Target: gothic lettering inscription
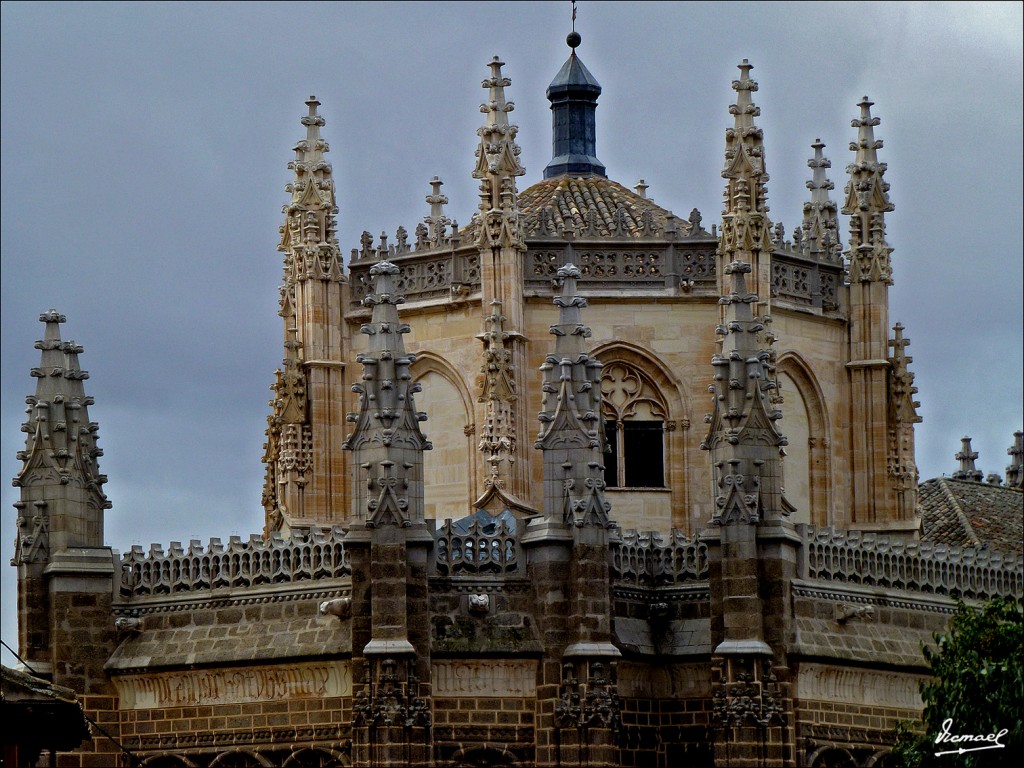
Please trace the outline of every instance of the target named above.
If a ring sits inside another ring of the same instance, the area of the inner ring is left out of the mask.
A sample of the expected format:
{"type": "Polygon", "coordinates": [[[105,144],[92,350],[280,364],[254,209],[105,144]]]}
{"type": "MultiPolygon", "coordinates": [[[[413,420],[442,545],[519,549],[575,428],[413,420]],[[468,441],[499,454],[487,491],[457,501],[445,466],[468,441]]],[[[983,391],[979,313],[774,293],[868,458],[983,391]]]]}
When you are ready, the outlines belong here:
{"type": "Polygon", "coordinates": [[[346,662],[283,665],[271,667],[226,668],[140,675],[119,676],[114,679],[119,695],[121,709],[147,709],[167,707],[228,704],[344,696],[351,695],[352,684],[350,668],[346,662]]]}
{"type": "Polygon", "coordinates": [[[806,663],[800,665],[797,681],[797,695],[799,699],[920,710],[923,706],[917,686],[924,676],[906,675],[894,675],[877,671],[845,668],[806,663]]]}
{"type": "Polygon", "coordinates": [[[689,665],[678,665],[658,666],[621,662],[618,666],[618,694],[624,698],[658,699],[677,698],[689,698],[710,696],[711,688],[710,669],[689,665]]]}
{"type": "Polygon", "coordinates": [[[481,662],[445,660],[432,662],[432,678],[434,696],[441,697],[484,696],[515,698],[533,697],[536,692],[536,662],[532,660],[500,660],[481,662]]]}

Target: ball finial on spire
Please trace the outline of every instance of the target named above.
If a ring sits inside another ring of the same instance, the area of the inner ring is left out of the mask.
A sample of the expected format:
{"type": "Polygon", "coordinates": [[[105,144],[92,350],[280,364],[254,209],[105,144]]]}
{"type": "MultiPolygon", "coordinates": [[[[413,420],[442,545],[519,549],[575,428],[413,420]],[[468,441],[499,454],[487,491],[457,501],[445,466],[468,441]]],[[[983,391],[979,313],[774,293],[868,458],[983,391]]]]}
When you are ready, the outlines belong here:
{"type": "Polygon", "coordinates": [[[581,44],[581,36],[575,29],[575,22],[577,13],[576,0],[571,0],[572,8],[571,20],[572,24],[572,28],[570,33],[566,39],[567,45],[574,50],[581,44]]]}

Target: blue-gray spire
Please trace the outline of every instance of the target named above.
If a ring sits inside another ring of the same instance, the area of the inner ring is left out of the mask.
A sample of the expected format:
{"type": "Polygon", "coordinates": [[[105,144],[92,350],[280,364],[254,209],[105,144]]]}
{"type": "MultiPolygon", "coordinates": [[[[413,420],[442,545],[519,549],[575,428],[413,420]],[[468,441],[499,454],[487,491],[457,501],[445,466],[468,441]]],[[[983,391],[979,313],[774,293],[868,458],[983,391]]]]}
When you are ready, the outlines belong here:
{"type": "Polygon", "coordinates": [[[575,50],[581,42],[581,36],[574,30],[567,38],[567,44],[573,49],[569,58],[563,65],[547,89],[546,94],[551,103],[553,135],[553,157],[544,170],[544,179],[565,175],[578,176],[596,175],[606,177],[606,168],[596,157],[595,111],[602,88],[576,54],[575,50]]]}

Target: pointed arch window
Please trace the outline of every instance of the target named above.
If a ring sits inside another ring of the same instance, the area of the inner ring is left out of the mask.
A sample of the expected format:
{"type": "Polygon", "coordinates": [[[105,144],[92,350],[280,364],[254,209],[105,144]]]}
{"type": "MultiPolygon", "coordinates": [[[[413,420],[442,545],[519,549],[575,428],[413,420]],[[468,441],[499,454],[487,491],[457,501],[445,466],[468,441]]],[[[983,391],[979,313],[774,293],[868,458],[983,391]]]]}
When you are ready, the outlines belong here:
{"type": "Polygon", "coordinates": [[[605,482],[609,488],[665,488],[665,427],[668,410],[664,399],[650,376],[638,368],[624,361],[612,361],[605,364],[601,371],[602,409],[605,420],[605,435],[608,451],[605,455],[605,482]]]}

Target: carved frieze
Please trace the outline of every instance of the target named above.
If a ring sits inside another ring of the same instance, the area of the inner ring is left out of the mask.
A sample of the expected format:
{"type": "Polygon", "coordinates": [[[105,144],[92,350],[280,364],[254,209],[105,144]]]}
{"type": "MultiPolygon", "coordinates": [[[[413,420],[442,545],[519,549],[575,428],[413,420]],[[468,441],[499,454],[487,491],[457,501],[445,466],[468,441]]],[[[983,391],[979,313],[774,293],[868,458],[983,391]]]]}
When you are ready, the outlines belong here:
{"type": "Polygon", "coordinates": [[[467,697],[478,696],[512,698],[530,698],[536,695],[536,680],[537,660],[517,659],[513,660],[484,660],[474,661],[452,660],[433,660],[431,672],[434,697],[467,697]]]}
{"type": "Polygon", "coordinates": [[[910,709],[919,709],[923,706],[918,689],[919,682],[925,677],[906,673],[895,675],[884,671],[855,668],[848,668],[812,663],[801,663],[798,671],[796,697],[803,701],[820,701],[853,704],[859,706],[871,706],[910,709]]]}
{"type": "Polygon", "coordinates": [[[231,704],[347,696],[353,691],[350,665],[346,660],[261,667],[242,667],[118,676],[113,679],[118,691],[121,709],[149,709],[186,706],[231,704]]]}

